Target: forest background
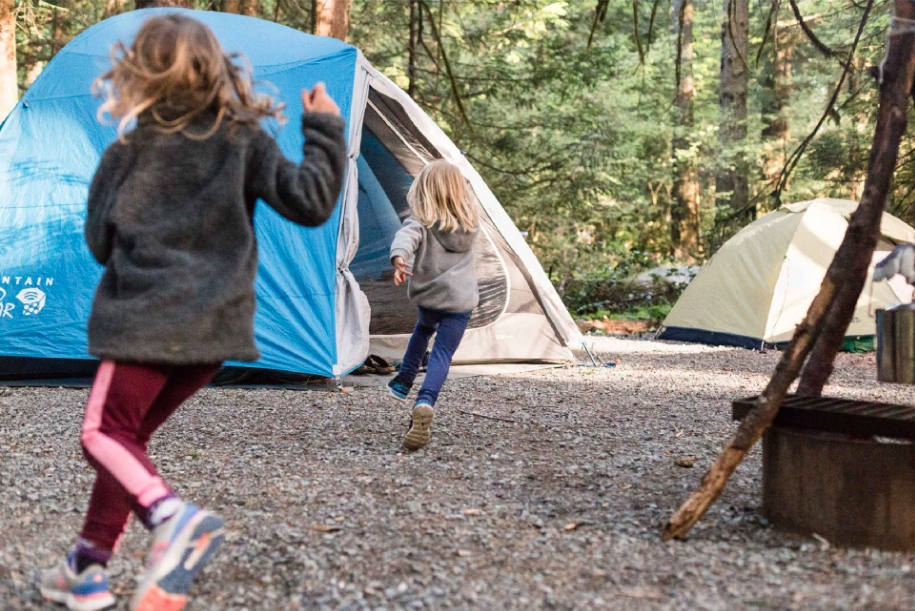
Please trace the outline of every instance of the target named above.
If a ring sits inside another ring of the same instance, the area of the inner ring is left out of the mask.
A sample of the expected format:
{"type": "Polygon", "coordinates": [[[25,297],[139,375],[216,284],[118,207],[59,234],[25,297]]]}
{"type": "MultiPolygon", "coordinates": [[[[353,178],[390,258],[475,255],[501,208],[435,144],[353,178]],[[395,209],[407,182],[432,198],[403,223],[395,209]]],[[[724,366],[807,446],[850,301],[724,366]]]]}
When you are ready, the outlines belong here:
{"type": "MultiPolygon", "coordinates": [[[[673,284],[633,282],[636,273],[656,266],[701,264],[740,227],[785,203],[821,197],[860,198],[876,113],[877,85],[872,68],[880,63],[892,8],[886,0],[504,0],[0,0],[0,119],[59,50],[82,30],[113,14],[152,5],[171,4],[255,15],[305,31],[333,35],[359,47],[373,64],[400,85],[443,127],[484,177],[526,238],[575,315],[616,316],[656,319],[662,316],[679,291],[673,284]]],[[[907,222],[915,223],[915,148],[904,140],[887,209],[907,222]]]]}

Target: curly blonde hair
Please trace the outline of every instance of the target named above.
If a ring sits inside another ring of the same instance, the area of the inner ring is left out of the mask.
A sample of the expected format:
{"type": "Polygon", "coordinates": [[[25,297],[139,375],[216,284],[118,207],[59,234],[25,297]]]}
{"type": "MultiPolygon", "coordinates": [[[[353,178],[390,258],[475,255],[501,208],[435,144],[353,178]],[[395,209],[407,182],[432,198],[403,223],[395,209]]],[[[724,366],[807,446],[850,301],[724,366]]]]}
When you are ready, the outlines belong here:
{"type": "Polygon", "coordinates": [[[252,125],[267,117],[283,121],[283,106],[268,96],[254,92],[250,66],[241,54],[226,55],[210,28],[199,21],[176,12],[151,18],[145,22],[129,49],[119,41],[112,49],[113,68],[96,80],[93,86],[94,94],[106,97],[98,112],[99,120],[104,122],[106,114],[118,120],[118,133],[121,138],[133,120],[148,114],[162,131],[170,133],[182,132],[191,137],[206,138],[213,134],[224,120],[252,125]],[[191,134],[186,129],[194,118],[207,111],[216,113],[214,125],[204,134],[191,134]]]}
{"type": "Polygon", "coordinates": [[[430,228],[437,223],[441,231],[452,232],[459,230],[474,231],[479,225],[479,216],[476,203],[469,185],[458,167],[440,158],[427,164],[416,178],[408,191],[407,198],[414,218],[423,225],[430,228]]]}

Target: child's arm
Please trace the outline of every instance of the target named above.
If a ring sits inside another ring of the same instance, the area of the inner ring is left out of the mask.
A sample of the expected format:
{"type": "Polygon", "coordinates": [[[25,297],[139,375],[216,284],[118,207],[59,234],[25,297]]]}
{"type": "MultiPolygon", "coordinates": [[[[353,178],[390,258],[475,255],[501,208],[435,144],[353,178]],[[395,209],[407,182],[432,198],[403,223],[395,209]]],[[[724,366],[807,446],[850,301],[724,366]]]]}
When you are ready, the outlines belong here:
{"type": "Polygon", "coordinates": [[[87,244],[92,255],[100,264],[105,265],[111,253],[114,229],[108,220],[114,202],[116,190],[124,178],[125,168],[129,167],[131,152],[129,146],[116,141],[104,153],[90,185],[86,223],[84,231],[87,244]]]}
{"type": "Polygon", "coordinates": [[[343,182],[346,160],[345,124],[336,106],[319,83],[311,93],[303,91],[302,100],[303,104],[302,131],[305,138],[303,162],[298,166],[285,158],[274,139],[264,132],[259,132],[255,138],[248,161],[249,175],[247,186],[250,195],[261,199],[290,221],[307,226],[318,226],[325,222],[333,213],[343,182]]]}
{"type": "Polygon", "coordinates": [[[406,281],[406,277],[413,274],[409,272],[405,262],[412,257],[424,237],[423,226],[411,217],[407,217],[401,229],[395,235],[390,252],[390,260],[395,269],[394,281],[396,287],[406,281]]]}

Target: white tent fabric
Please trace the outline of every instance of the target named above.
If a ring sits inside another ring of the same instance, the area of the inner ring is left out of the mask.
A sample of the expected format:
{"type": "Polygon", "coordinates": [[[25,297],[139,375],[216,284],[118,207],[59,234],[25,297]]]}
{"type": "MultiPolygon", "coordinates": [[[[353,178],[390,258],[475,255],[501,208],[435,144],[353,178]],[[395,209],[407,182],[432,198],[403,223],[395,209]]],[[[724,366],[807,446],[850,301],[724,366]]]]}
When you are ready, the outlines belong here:
{"type": "MultiPolygon", "coordinates": [[[[421,134],[441,157],[458,166],[471,185],[479,202],[494,226],[484,226],[483,233],[503,270],[506,285],[504,291],[507,295],[503,309],[486,324],[469,328],[454,359],[455,364],[534,361],[561,362],[575,359],[569,347],[581,343],[581,334],[535,256],[512,221],[484,181],[450,139],[406,93],[373,67],[360,52],[353,91],[353,124],[364,128],[351,130],[349,175],[345,189],[345,208],[337,254],[338,270],[337,311],[339,372],[350,370],[369,353],[391,359],[402,356],[410,336],[408,328],[396,333],[370,333],[370,322],[375,306],[360,288],[359,283],[348,268],[359,247],[360,240],[357,210],[359,177],[357,169],[361,140],[365,131],[364,114],[370,109],[380,115],[393,132],[402,129],[401,122],[413,123],[407,127],[421,134]],[[372,103],[369,92],[383,95],[402,111],[402,116],[386,118],[385,111],[372,103]],[[510,296],[527,293],[538,307],[520,311],[509,311],[510,296]],[[514,257],[509,261],[504,252],[509,251],[514,257]],[[526,281],[511,283],[520,276],[526,281]]],[[[411,145],[410,134],[397,133],[406,149],[422,165],[431,161],[427,153],[411,145]]]]}
{"type": "MultiPolygon", "coordinates": [[[[660,338],[757,348],[767,344],[780,344],[790,341],[796,327],[803,319],[847,230],[849,218],[858,205],[851,200],[818,199],[784,206],[748,225],[722,246],[693,280],[664,321],[660,338]]],[[[894,304],[911,302],[912,290],[899,276],[887,282],[872,283],[873,268],[897,243],[915,242],[915,229],[889,214],[884,214],[881,223],[881,237],[871,265],[868,277],[846,337],[869,337],[876,333],[875,311],[894,304]]]]}

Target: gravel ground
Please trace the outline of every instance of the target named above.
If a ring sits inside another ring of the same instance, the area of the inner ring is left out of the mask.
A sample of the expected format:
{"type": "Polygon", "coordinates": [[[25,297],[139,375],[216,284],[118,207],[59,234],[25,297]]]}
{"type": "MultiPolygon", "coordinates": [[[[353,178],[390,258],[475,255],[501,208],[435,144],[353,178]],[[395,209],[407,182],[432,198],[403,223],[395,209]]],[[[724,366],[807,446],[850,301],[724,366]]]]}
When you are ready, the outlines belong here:
{"type": "MultiPolygon", "coordinates": [[[[835,549],[817,540],[777,533],[761,519],[760,456],[756,450],[735,474],[721,499],[685,542],[661,543],[658,528],[694,486],[733,430],[728,401],[760,391],[774,367],[779,354],[594,337],[593,346],[605,359],[620,358],[616,368],[572,367],[452,381],[439,402],[431,446],[413,455],[400,454],[399,443],[409,415],[403,405],[389,400],[378,387],[348,393],[207,389],[185,406],[153,440],[154,459],[180,494],[225,516],[230,532],[226,546],[199,580],[187,610],[437,609],[915,609],[915,555],[835,549]],[[695,469],[675,466],[682,456],[696,456],[695,469]]],[[[0,610],[49,609],[31,585],[35,568],[57,562],[77,533],[93,475],[79,454],[78,429],[87,390],[0,388],[0,610]]],[[[874,355],[840,355],[830,395],[915,404],[914,388],[875,383],[874,355]]],[[[146,534],[134,523],[111,569],[113,585],[126,603],[145,554],[146,534]]]]}

